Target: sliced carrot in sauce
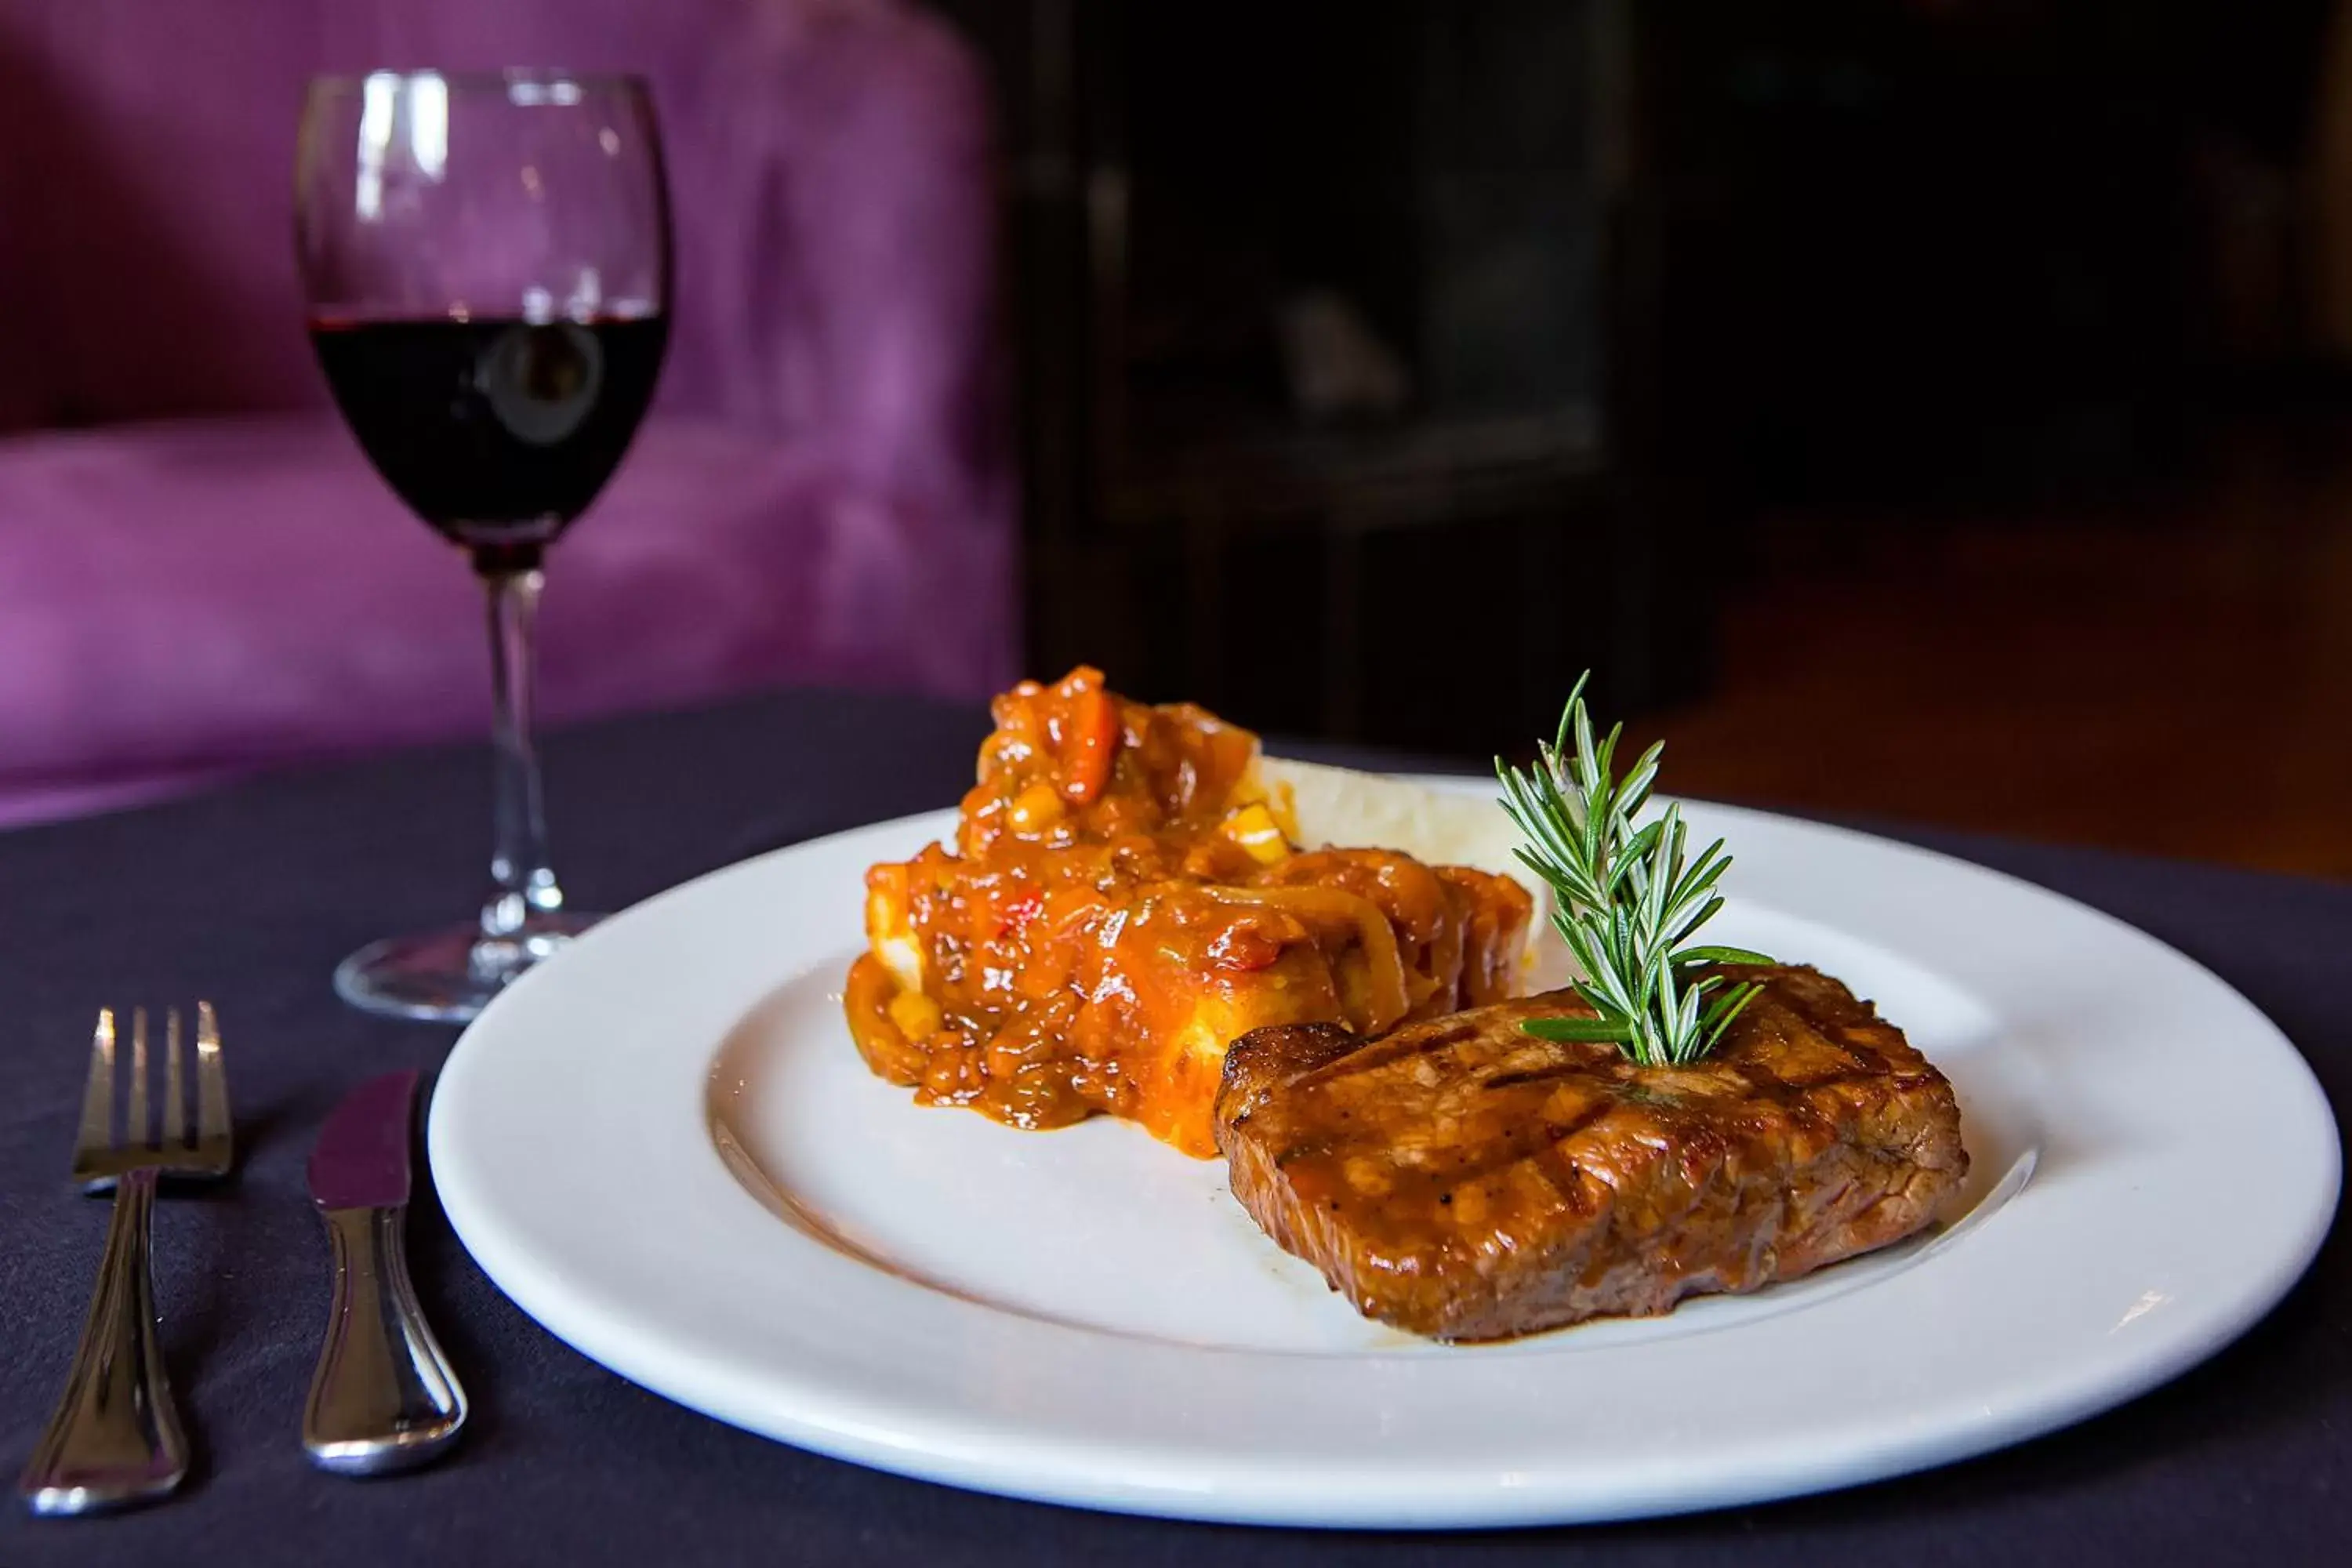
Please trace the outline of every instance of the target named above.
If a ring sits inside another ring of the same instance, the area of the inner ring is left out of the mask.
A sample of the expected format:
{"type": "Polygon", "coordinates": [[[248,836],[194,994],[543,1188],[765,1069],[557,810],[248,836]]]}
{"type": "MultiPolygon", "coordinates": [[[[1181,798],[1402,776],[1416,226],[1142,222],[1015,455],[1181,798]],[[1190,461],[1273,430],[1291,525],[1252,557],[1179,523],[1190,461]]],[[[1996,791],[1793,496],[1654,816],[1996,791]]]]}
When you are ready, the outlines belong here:
{"type": "Polygon", "coordinates": [[[1082,805],[1098,796],[1110,778],[1113,763],[1120,742],[1122,728],[1116,700],[1098,687],[1080,691],[1073,703],[1062,756],[1065,770],[1064,787],[1070,799],[1082,805]]]}

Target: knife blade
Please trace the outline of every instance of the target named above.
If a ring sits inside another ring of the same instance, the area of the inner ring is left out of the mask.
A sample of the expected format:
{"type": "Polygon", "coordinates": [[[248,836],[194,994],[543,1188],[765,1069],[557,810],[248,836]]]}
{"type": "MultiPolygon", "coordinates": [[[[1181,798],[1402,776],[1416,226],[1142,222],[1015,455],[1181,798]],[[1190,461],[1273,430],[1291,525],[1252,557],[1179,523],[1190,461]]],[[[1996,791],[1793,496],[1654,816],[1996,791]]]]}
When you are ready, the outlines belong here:
{"type": "Polygon", "coordinates": [[[309,1189],[328,1232],[333,1261],[332,1298],[325,1339],[310,1389],[302,1426],[302,1443],[315,1465],[332,1472],[363,1476],[410,1468],[436,1458],[459,1433],[468,1413],[466,1395],[425,1319],[409,1277],[404,1248],[405,1210],[410,1190],[410,1138],[418,1074],[409,1069],[372,1079],[352,1091],[324,1122],[308,1165],[309,1189]]]}

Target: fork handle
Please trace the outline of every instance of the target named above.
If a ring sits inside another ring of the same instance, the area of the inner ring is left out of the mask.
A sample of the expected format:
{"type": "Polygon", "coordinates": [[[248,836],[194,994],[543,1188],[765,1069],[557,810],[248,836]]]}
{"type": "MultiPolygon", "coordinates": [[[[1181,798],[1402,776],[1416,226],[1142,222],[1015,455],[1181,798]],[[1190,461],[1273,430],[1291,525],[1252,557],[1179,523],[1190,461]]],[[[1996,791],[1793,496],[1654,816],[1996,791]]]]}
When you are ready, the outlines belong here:
{"type": "Polygon", "coordinates": [[[132,1170],[119,1178],[97,1284],[63,1395],[19,1482],[19,1492],[36,1514],[71,1515],[110,1509],[163,1497],[179,1486],[188,1468],[187,1445],[172,1397],[158,1339],[150,1259],[150,1233],[158,1173],[152,1167],[132,1170]]]}

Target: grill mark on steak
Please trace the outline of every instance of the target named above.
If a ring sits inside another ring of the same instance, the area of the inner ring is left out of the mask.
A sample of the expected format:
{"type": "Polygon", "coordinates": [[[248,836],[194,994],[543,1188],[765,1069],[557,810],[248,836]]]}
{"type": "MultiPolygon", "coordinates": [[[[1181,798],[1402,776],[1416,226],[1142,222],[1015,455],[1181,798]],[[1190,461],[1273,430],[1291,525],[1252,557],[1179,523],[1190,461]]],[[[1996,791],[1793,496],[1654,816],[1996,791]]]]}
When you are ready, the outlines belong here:
{"type": "Polygon", "coordinates": [[[1327,1025],[1254,1031],[1229,1051],[1216,1122],[1235,1195],[1278,1243],[1311,1262],[1362,1312],[1402,1328],[1452,1340],[1505,1338],[1604,1314],[1664,1312],[1690,1292],[1752,1289],[1887,1244],[1921,1228],[1968,1169],[1950,1085],[1895,1030],[1834,981],[1806,969],[1725,965],[1726,978],[1761,980],[1766,987],[1710,1057],[1678,1068],[1633,1068],[1610,1045],[1541,1041],[1517,1028],[1524,1018],[1585,1010],[1571,994],[1528,999],[1417,1024],[1370,1043],[1327,1025]]]}
{"type": "MultiPolygon", "coordinates": [[[[1330,1025],[1338,1038],[1313,1047],[1317,1059],[1300,1082],[1326,1083],[1383,1068],[1407,1058],[1467,1044],[1482,1037],[1488,1016],[1536,1017],[1595,1016],[1591,1006],[1573,992],[1563,991],[1520,998],[1421,1021],[1370,1038],[1350,1036],[1330,1025]]],[[[1605,1046],[1596,1048],[1613,1060],[1616,1047],[1605,1046]]],[[[1327,1026],[1298,1026],[1319,1030],[1327,1026]]],[[[1255,1033],[1273,1034],[1272,1028],[1255,1033]]]]}
{"type": "Polygon", "coordinates": [[[1402,1058],[1434,1052],[1474,1037],[1477,1032],[1475,1026],[1466,1025],[1435,1029],[1424,1037],[1419,1029],[1402,1029],[1373,1040],[1313,1071],[1303,1081],[1323,1081],[1352,1076],[1382,1068],[1402,1058]]]}
{"type": "MultiPolygon", "coordinates": [[[[1617,1109],[1620,1102],[1612,1098],[1604,1098],[1557,1129],[1544,1127],[1520,1147],[1505,1152],[1493,1158],[1442,1174],[1453,1189],[1477,1184],[1503,1170],[1540,1154],[1558,1151],[1617,1109]]],[[[1570,1175],[1580,1174],[1580,1168],[1572,1159],[1563,1161],[1570,1175]]],[[[1433,1168],[1429,1173],[1433,1177],[1442,1173],[1433,1168]]]]}
{"type": "Polygon", "coordinates": [[[1840,1036],[1839,1043],[1855,1060],[1862,1070],[1868,1073],[1885,1073],[1892,1070],[1892,1065],[1885,1057],[1863,1041],[1853,1038],[1848,1034],[1840,1036]]]}
{"type": "Polygon", "coordinates": [[[1745,1083],[1755,1099],[1783,1104],[1822,1089],[1886,1079],[1891,1076],[1882,1071],[1874,1073],[1858,1065],[1852,1070],[1816,1078],[1786,1079],[1741,1063],[1731,1069],[1745,1083]]]}
{"type": "Polygon", "coordinates": [[[1891,1073],[1876,1074],[1860,1070],[1812,1079],[1788,1081],[1767,1079],[1754,1084],[1754,1100],[1786,1107],[1821,1090],[1864,1085],[1883,1085],[1897,1091],[1907,1091],[1943,1083],[1942,1076],[1912,1075],[1891,1073]]]}
{"type": "Polygon", "coordinates": [[[1483,1081],[1479,1087],[1487,1090],[1498,1090],[1535,1083],[1557,1080],[1588,1073],[1591,1069],[1581,1063],[1564,1063],[1547,1068],[1502,1073],[1483,1081]]]}

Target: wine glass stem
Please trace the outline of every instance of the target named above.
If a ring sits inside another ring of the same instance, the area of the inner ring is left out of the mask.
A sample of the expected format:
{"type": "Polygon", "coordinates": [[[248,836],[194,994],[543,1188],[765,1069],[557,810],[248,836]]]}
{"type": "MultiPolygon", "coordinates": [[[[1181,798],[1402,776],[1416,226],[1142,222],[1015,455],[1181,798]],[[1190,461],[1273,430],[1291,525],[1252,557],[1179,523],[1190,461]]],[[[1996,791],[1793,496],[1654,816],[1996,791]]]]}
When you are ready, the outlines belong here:
{"type": "Polygon", "coordinates": [[[564,899],[549,859],[540,769],[532,732],[536,612],[543,580],[540,569],[486,571],[495,691],[495,837],[490,875],[495,888],[481,912],[483,938],[497,942],[528,932],[537,917],[560,912],[564,899]]]}

